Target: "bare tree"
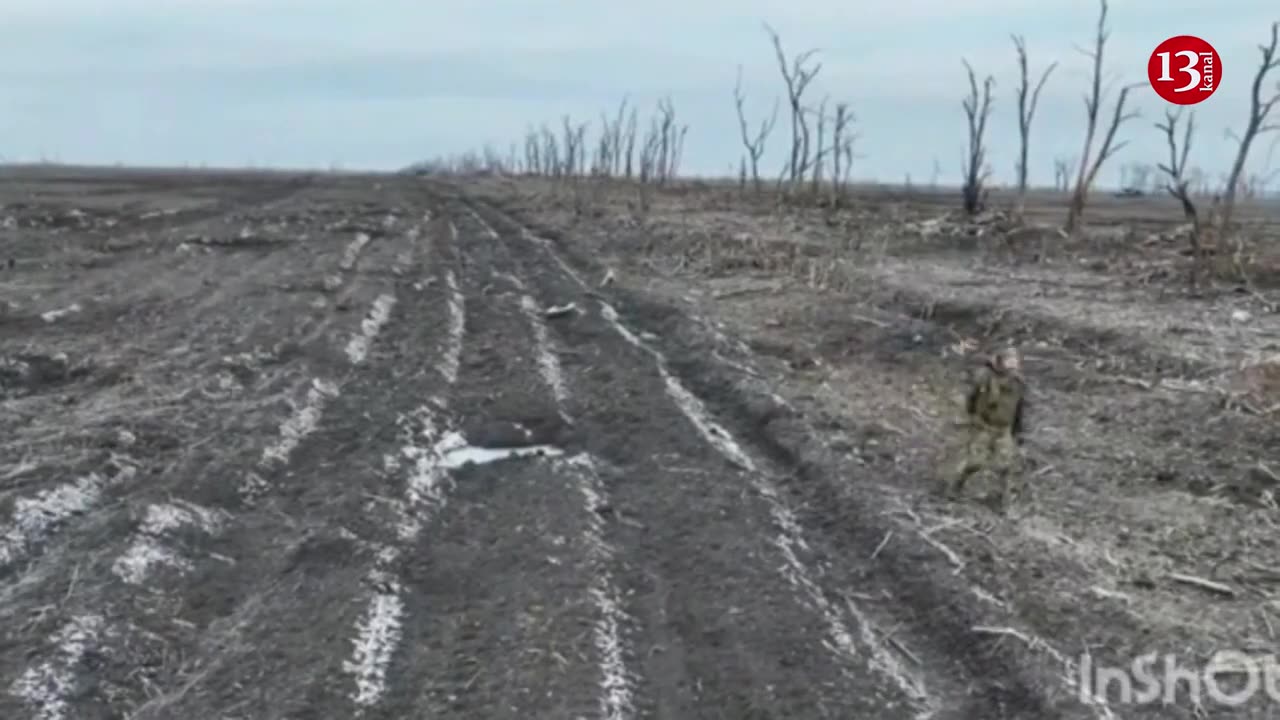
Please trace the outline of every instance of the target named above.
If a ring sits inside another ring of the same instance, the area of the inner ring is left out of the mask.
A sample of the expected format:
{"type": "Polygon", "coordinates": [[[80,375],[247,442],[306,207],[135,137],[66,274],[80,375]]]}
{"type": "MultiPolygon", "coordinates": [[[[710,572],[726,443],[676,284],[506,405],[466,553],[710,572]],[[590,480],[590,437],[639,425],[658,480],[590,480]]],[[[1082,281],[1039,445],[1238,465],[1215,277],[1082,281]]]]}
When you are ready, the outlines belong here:
{"type": "Polygon", "coordinates": [[[678,167],[688,129],[687,125],[676,127],[676,110],[670,97],[658,101],[658,115],[655,121],[655,130],[658,134],[657,153],[652,170],[652,175],[659,185],[663,185],[675,177],[678,167]]]}
{"type": "Polygon", "coordinates": [[[569,116],[565,115],[562,119],[563,127],[563,139],[565,152],[564,161],[564,176],[570,178],[583,175],[585,167],[586,157],[584,149],[585,133],[588,126],[584,123],[573,125],[569,116]]]}
{"type": "Polygon", "coordinates": [[[793,183],[800,183],[803,179],[804,165],[807,161],[807,141],[809,133],[804,111],[803,96],[805,91],[821,69],[821,62],[811,67],[808,64],[818,50],[812,49],[799,53],[788,63],[779,35],[771,26],[765,24],[765,30],[770,35],[775,51],[776,59],[786,87],[787,98],[791,113],[791,128],[792,144],[789,161],[786,170],[786,177],[793,183]]]}
{"type": "Polygon", "coordinates": [[[1280,99],[1280,88],[1266,100],[1262,100],[1262,86],[1267,74],[1280,65],[1280,58],[1276,58],[1276,54],[1280,22],[1273,22],[1271,26],[1271,35],[1269,45],[1258,45],[1262,58],[1251,87],[1250,114],[1243,133],[1238,138],[1238,151],[1228,176],[1222,199],[1219,218],[1221,229],[1226,230],[1232,218],[1237,190],[1249,150],[1257,135],[1280,128],[1280,124],[1265,124],[1271,110],[1280,99]]]}
{"type": "Polygon", "coordinates": [[[626,138],[625,145],[625,178],[632,179],[634,175],[634,158],[636,141],[638,130],[638,108],[633,108],[630,114],[627,127],[625,133],[626,138]]]}
{"type": "Polygon", "coordinates": [[[1124,108],[1128,93],[1137,85],[1127,85],[1122,88],[1118,96],[1110,126],[1106,130],[1102,144],[1096,156],[1091,159],[1094,139],[1098,128],[1098,117],[1103,96],[1102,83],[1104,51],[1109,34],[1105,26],[1108,9],[1107,0],[1100,0],[1101,8],[1098,21],[1093,50],[1080,50],[1093,61],[1093,72],[1091,92],[1084,98],[1087,121],[1086,135],[1065,229],[1072,235],[1079,229],[1087,201],[1088,192],[1104,162],[1125,146],[1127,142],[1114,143],[1115,135],[1122,124],[1139,116],[1137,112],[1125,113],[1124,108]]]}
{"type": "Polygon", "coordinates": [[[968,150],[963,169],[965,179],[962,190],[964,209],[970,216],[984,210],[987,194],[984,185],[990,174],[986,164],[985,130],[988,119],[991,112],[992,98],[991,92],[996,80],[989,75],[983,80],[981,95],[975,73],[968,60],[961,60],[969,77],[970,95],[961,103],[968,121],[968,150]]]}
{"type": "Polygon", "coordinates": [[[1025,208],[1025,198],[1027,189],[1030,129],[1041,91],[1051,73],[1057,67],[1057,62],[1052,63],[1045,69],[1033,91],[1030,87],[1028,61],[1025,40],[1022,36],[1012,35],[1012,39],[1015,45],[1020,72],[1020,83],[1017,91],[1018,103],[1018,118],[1020,138],[1020,152],[1017,167],[1017,198],[1015,206],[1015,216],[1020,222],[1023,217],[1025,208]]]}
{"type": "Polygon", "coordinates": [[[1074,171],[1076,159],[1060,156],[1054,159],[1054,174],[1055,178],[1054,183],[1055,190],[1062,192],[1067,192],[1070,188],[1070,177],[1074,171]]]}
{"type": "Polygon", "coordinates": [[[1164,132],[1169,150],[1169,163],[1157,166],[1167,177],[1165,188],[1169,194],[1180,202],[1186,219],[1191,223],[1190,243],[1192,254],[1192,265],[1189,276],[1189,283],[1193,290],[1198,289],[1207,258],[1201,239],[1201,225],[1198,212],[1189,192],[1189,181],[1186,176],[1187,162],[1194,130],[1194,111],[1189,114],[1183,133],[1181,149],[1179,150],[1177,135],[1177,126],[1181,117],[1182,107],[1175,110],[1166,110],[1166,122],[1156,123],[1155,127],[1164,132]]]}
{"type": "Polygon", "coordinates": [[[857,133],[851,131],[848,126],[854,121],[854,114],[850,111],[847,103],[838,103],[836,107],[836,114],[833,127],[833,162],[832,207],[839,207],[842,202],[848,175],[852,166],[853,155],[853,145],[857,138],[857,133]]]}
{"type": "Polygon", "coordinates": [[[623,125],[628,99],[625,95],[620,104],[612,126],[610,146],[613,153],[612,162],[610,168],[610,174],[615,177],[621,174],[623,167],[624,133],[623,125]]]}
{"type": "Polygon", "coordinates": [[[818,108],[813,113],[817,119],[816,132],[816,147],[813,152],[811,164],[812,168],[811,178],[812,192],[815,198],[819,196],[823,177],[826,156],[828,152],[826,144],[826,134],[828,118],[826,110],[830,97],[824,97],[818,108]]]}
{"type": "MultiPolygon", "coordinates": [[[[750,134],[745,114],[745,97],[742,90],[742,66],[739,64],[734,93],[735,103],[742,141],[749,161],[750,176],[755,189],[758,193],[761,188],[761,181],[759,173],[759,162],[765,150],[765,144],[776,123],[781,102],[775,98],[772,114],[767,120],[762,121],[754,137],[750,134]]],[[[742,169],[744,176],[746,168],[742,169]]]]}

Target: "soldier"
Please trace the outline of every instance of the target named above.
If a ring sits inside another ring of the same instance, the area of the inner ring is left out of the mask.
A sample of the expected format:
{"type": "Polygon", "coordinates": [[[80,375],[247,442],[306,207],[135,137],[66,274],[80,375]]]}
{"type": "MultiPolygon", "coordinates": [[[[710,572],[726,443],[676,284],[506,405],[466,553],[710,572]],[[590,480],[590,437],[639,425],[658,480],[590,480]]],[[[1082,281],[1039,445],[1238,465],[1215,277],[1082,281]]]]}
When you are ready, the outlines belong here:
{"type": "Polygon", "coordinates": [[[970,384],[965,403],[966,419],[963,442],[956,459],[944,469],[943,490],[948,497],[957,497],[970,475],[993,465],[1002,482],[998,498],[1000,511],[1007,509],[1015,480],[1022,489],[1020,446],[1022,440],[1026,385],[1021,373],[1021,361],[1017,348],[1008,348],[990,357],[970,384]]]}

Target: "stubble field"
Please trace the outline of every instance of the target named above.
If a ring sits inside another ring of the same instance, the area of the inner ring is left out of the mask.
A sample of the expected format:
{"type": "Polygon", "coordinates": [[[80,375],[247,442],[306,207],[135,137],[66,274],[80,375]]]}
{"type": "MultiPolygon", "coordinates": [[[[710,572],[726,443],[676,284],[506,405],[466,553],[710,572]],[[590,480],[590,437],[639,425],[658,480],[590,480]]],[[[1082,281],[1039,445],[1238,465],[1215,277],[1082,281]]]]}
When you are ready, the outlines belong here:
{"type": "MultiPolygon", "coordinates": [[[[1193,709],[1080,698],[1078,662],[1112,666],[1155,651],[1194,665],[1221,649],[1262,652],[1276,643],[1277,372],[1266,369],[1280,332],[1262,257],[1254,286],[1186,297],[1178,277],[1185,265],[1164,201],[1098,200],[1099,230],[1084,244],[947,218],[950,199],[861,192],[844,211],[786,208],[724,188],[687,186],[656,193],[643,211],[635,188],[603,183],[572,189],[537,180],[11,168],[0,186],[0,316],[0,716],[41,718],[526,717],[924,718],[1191,717],[1193,709]],[[1022,346],[1033,391],[1028,446],[1032,494],[1004,518],[976,502],[945,502],[928,495],[939,453],[954,433],[960,377],[986,351],[1009,341],[1022,346]]],[[[1217,717],[1269,717],[1262,698],[1247,708],[1211,708],[1217,717]]],[[[1062,210],[1047,196],[1033,202],[1032,220],[1053,221],[1062,210]]]]}

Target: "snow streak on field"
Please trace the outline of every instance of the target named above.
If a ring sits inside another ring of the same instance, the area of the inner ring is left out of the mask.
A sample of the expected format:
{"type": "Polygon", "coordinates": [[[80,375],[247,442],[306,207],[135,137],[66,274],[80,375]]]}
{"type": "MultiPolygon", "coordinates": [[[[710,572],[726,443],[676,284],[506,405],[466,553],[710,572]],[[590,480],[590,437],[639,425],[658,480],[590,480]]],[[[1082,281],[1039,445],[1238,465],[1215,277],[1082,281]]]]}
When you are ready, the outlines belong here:
{"type": "MultiPolygon", "coordinates": [[[[341,395],[341,386],[338,382],[314,378],[303,401],[280,426],[277,440],[264,449],[259,464],[259,470],[266,470],[275,465],[286,465],[293,452],[305,438],[316,430],[323,416],[325,405],[341,395]]],[[[352,336],[344,349],[352,365],[360,365],[366,361],[369,348],[389,319],[397,299],[393,294],[385,293],[377,298],[362,322],[360,330],[352,336]]],[[[258,472],[249,472],[241,483],[240,490],[245,499],[252,499],[268,491],[268,485],[258,472]]]]}
{"type": "Polygon", "coordinates": [[[364,232],[360,232],[348,246],[340,263],[340,268],[344,271],[350,271],[354,266],[362,250],[370,241],[370,236],[364,232]]]}
{"type": "Polygon", "coordinates": [[[357,624],[352,659],[344,662],[344,669],[353,676],[356,687],[352,700],[361,711],[377,704],[386,691],[386,676],[388,667],[401,635],[401,622],[404,612],[400,583],[389,568],[398,558],[400,553],[398,548],[387,547],[380,550],[374,570],[370,573],[370,579],[379,590],[372,598],[365,612],[357,624]]]}
{"type": "Polygon", "coordinates": [[[354,364],[363,363],[367,356],[370,343],[379,333],[388,320],[396,300],[392,294],[383,294],[376,299],[369,313],[362,321],[361,332],[353,336],[346,347],[346,353],[350,361],[354,364]]]}
{"type": "Polygon", "coordinates": [[[626,664],[621,628],[628,619],[622,607],[621,596],[612,579],[610,568],[615,553],[604,537],[604,521],[598,510],[609,505],[609,501],[593,460],[589,455],[579,454],[562,463],[570,476],[574,478],[583,501],[583,507],[589,522],[585,539],[595,577],[589,591],[599,616],[594,628],[594,642],[599,653],[601,696],[599,700],[601,717],[611,720],[624,720],[634,715],[632,695],[633,683],[626,664]]]}
{"type": "Polygon", "coordinates": [[[206,533],[216,532],[221,524],[221,520],[216,512],[193,504],[186,503],[156,504],[148,506],[144,520],[129,547],[113,564],[112,569],[115,575],[125,582],[134,585],[142,584],[156,565],[163,565],[186,571],[191,568],[191,562],[163,544],[163,540],[172,532],[184,527],[195,527],[206,533]]]}
{"type": "Polygon", "coordinates": [[[33,547],[64,526],[71,518],[82,515],[97,506],[108,489],[126,482],[136,474],[136,468],[121,461],[121,466],[108,472],[92,472],[76,480],[38,493],[32,497],[17,499],[14,503],[10,521],[0,528],[0,570],[27,558],[33,547]]]}
{"type": "Polygon", "coordinates": [[[447,300],[449,313],[449,323],[445,349],[442,359],[437,367],[448,383],[456,382],[460,366],[462,343],[465,327],[465,300],[458,286],[455,274],[451,269],[445,275],[449,296],[447,300]]]}
{"type": "MultiPolygon", "coordinates": [[[[444,431],[444,401],[429,400],[400,422],[403,438],[399,457],[384,458],[384,465],[394,471],[409,463],[402,496],[391,504],[396,522],[398,545],[381,548],[369,579],[378,590],[370,600],[355,629],[352,656],[342,667],[352,678],[356,688],[351,696],[359,714],[377,705],[386,693],[388,668],[401,638],[404,607],[401,582],[393,569],[404,548],[412,547],[423,527],[445,507],[449,480],[446,453],[452,440],[444,431]]],[[[444,273],[448,292],[448,323],[441,356],[435,366],[447,382],[446,392],[458,378],[466,322],[464,301],[453,270],[444,273]]],[[[456,226],[449,224],[452,239],[456,242],[456,226]]]]}
{"type": "Polygon", "coordinates": [[[533,298],[525,294],[521,299],[521,306],[529,321],[534,337],[540,372],[551,390],[563,419],[568,420],[568,416],[564,406],[568,398],[557,355],[551,350],[547,330],[539,308],[533,298]]]}
{"type": "Polygon", "coordinates": [[[103,628],[103,619],[95,614],[73,618],[49,639],[54,647],[53,657],[27,669],[13,684],[10,689],[11,693],[22,699],[34,710],[36,720],[64,720],[70,705],[66,699],[75,691],[77,672],[85,656],[96,642],[103,628]]]}
{"type": "MultiPolygon", "coordinates": [[[[625,660],[626,653],[621,629],[628,619],[622,607],[621,595],[612,578],[613,549],[605,539],[605,523],[598,510],[609,505],[606,489],[598,474],[595,460],[589,454],[581,453],[555,464],[568,477],[572,478],[582,498],[584,514],[588,521],[584,541],[588,550],[590,567],[594,575],[589,592],[598,614],[593,631],[594,643],[599,653],[601,695],[599,701],[601,717],[607,720],[626,720],[634,715],[632,692],[633,682],[625,660]]],[[[535,347],[535,357],[544,381],[553,396],[560,416],[570,423],[566,406],[569,395],[558,358],[551,346],[548,331],[536,301],[530,295],[522,295],[520,305],[530,325],[535,347]]],[[[523,290],[524,284],[512,275],[515,286],[523,290]]]]}

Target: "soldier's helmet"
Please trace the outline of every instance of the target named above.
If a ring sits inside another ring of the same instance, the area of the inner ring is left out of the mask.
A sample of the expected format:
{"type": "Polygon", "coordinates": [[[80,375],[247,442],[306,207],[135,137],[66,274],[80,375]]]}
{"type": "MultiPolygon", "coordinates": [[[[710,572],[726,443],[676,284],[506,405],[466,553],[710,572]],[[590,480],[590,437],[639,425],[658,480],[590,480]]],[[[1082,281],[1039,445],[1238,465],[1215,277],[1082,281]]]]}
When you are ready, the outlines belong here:
{"type": "Polygon", "coordinates": [[[1019,375],[1021,371],[1021,357],[1017,347],[1007,347],[992,355],[989,362],[992,368],[999,372],[1019,375]]]}

